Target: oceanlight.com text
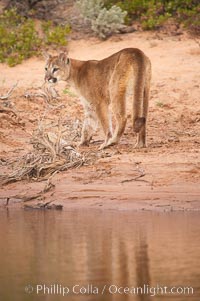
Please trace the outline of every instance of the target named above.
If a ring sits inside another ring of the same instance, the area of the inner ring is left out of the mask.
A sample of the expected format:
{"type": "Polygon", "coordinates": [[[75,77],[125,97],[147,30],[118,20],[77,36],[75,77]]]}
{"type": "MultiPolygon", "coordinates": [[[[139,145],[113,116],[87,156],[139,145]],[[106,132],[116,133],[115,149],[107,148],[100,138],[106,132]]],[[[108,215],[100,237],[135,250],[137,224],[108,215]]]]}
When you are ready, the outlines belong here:
{"type": "Polygon", "coordinates": [[[28,285],[25,287],[25,291],[27,294],[46,295],[59,295],[63,296],[76,295],[103,295],[107,294],[114,295],[148,295],[153,297],[159,295],[185,295],[189,296],[194,294],[194,290],[193,287],[185,286],[172,286],[172,287],[161,285],[152,286],[145,284],[139,287],[129,286],[121,286],[113,284],[106,284],[102,286],[98,286],[91,284],[82,285],[78,284],[74,284],[73,286],[67,286],[60,284],[39,284],[35,285],[28,285]]]}

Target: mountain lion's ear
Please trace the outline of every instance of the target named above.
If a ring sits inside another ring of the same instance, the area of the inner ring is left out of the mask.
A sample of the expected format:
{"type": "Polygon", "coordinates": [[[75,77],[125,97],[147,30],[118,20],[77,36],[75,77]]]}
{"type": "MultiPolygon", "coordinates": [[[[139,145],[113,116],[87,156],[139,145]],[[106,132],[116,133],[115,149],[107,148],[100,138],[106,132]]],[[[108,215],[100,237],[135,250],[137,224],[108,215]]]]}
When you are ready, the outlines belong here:
{"type": "Polygon", "coordinates": [[[59,61],[63,64],[67,63],[68,65],[68,60],[69,60],[67,56],[67,52],[62,52],[64,53],[60,53],[59,56],[59,61]]]}
{"type": "Polygon", "coordinates": [[[42,52],[43,57],[47,60],[51,58],[51,55],[45,51],[42,52]]]}

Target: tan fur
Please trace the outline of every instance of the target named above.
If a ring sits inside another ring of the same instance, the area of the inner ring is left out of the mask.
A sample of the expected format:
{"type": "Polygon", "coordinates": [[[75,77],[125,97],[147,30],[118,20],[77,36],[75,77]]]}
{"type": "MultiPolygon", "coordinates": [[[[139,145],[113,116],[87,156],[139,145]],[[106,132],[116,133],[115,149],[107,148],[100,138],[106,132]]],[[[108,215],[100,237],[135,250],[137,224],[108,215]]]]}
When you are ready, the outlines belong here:
{"type": "Polygon", "coordinates": [[[137,134],[137,140],[136,147],[146,147],[146,130],[151,74],[151,64],[149,59],[141,50],[134,48],[126,48],[102,60],[96,60],[82,61],[68,58],[67,53],[62,53],[57,56],[49,56],[47,59],[45,79],[50,82],[55,82],[58,80],[68,81],[76,90],[79,94],[85,110],[85,117],[82,131],[81,144],[88,144],[99,120],[105,135],[105,140],[100,149],[104,148],[119,142],[120,138],[124,131],[127,119],[126,114],[126,97],[128,89],[131,86],[133,97],[133,129],[137,134]],[[114,116],[116,125],[113,134],[110,110],[114,116]]]}

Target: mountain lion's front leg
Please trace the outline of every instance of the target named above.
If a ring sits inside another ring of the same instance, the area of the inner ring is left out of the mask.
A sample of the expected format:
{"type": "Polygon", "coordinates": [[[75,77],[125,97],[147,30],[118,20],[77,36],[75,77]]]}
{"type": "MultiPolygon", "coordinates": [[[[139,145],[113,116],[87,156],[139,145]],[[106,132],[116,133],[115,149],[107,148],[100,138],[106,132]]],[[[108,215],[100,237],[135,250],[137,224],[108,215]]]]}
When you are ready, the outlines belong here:
{"type": "Polygon", "coordinates": [[[98,121],[97,123],[97,119],[95,113],[91,111],[87,111],[86,113],[85,111],[85,116],[84,120],[83,125],[81,136],[81,140],[79,145],[89,145],[89,143],[97,127],[98,121]]]}

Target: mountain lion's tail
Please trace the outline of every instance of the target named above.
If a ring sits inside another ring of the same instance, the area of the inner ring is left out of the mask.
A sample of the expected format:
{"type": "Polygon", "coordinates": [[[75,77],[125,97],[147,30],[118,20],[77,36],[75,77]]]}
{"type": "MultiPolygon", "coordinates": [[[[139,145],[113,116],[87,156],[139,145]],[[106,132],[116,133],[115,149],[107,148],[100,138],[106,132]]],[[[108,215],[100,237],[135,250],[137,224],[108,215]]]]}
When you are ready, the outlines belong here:
{"type": "Polygon", "coordinates": [[[146,127],[148,111],[149,96],[150,92],[151,70],[151,65],[150,61],[146,56],[142,55],[141,55],[136,66],[134,66],[134,73],[135,77],[134,88],[133,113],[133,125],[134,133],[135,131],[138,135],[137,147],[145,147],[146,145],[146,127]]]}

